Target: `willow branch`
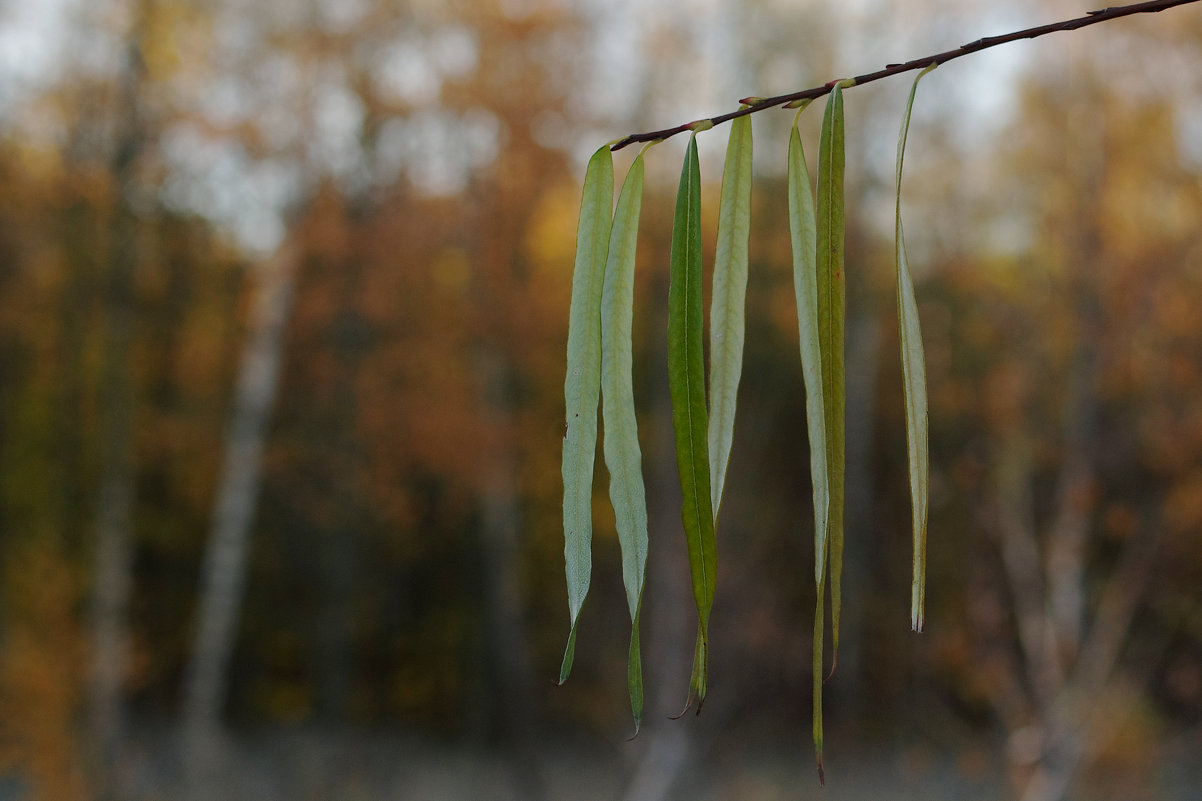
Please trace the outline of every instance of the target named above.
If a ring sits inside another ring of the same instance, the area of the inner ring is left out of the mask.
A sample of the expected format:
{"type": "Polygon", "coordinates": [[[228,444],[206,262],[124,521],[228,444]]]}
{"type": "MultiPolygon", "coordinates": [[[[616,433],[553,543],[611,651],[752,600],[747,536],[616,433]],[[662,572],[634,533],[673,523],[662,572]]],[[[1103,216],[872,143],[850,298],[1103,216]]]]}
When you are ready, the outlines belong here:
{"type": "MultiPolygon", "coordinates": [[[[844,86],[861,85],[910,71],[923,69],[933,64],[941,64],[980,51],[1019,40],[1036,38],[1050,33],[1074,30],[1136,14],[1160,12],[1173,7],[1199,2],[1199,0],[1155,0],[1088,12],[1085,16],[1030,28],[1003,35],[981,38],[957,48],[904,62],[889,64],[884,69],[858,76],[844,82],[844,86]]],[[[741,109],[705,120],[691,122],[661,130],[628,135],[612,146],[611,150],[616,151],[634,143],[662,140],[683,132],[693,130],[701,121],[717,125],[735,118],[798,101],[811,100],[828,94],[839,80],[834,80],[820,86],[800,91],[768,98],[746,98],[741,109]]]]}

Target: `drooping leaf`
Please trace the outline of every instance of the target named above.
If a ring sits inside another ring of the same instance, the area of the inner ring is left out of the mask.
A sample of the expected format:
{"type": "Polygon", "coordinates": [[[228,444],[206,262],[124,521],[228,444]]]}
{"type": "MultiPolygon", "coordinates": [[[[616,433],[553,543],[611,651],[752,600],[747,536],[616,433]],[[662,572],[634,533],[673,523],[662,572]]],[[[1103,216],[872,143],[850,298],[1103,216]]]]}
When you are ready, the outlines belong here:
{"type": "Polygon", "coordinates": [[[622,556],[622,569],[632,627],[628,664],[628,682],[636,735],[643,712],[643,688],[638,625],[648,544],[647,512],[632,380],[632,328],[635,261],[644,172],[643,154],[639,153],[630,167],[620,192],[615,212],[608,251],[601,309],[602,331],[602,414],[604,425],[604,455],[610,478],[610,494],[622,556]]]}
{"type": "Polygon", "coordinates": [[[713,277],[710,322],[709,420],[708,437],[712,505],[715,519],[719,513],[731,447],[743,358],[752,172],[752,131],[750,115],[733,120],[726,153],[720,200],[718,230],[713,277]]]}
{"type": "Polygon", "coordinates": [[[565,386],[566,422],[562,449],[563,509],[566,575],[571,627],[558,682],[566,681],[572,666],[579,614],[590,584],[592,527],[592,491],[597,432],[597,417],[601,372],[601,303],[604,275],[609,245],[613,196],[612,155],[606,145],[593,154],[587,166],[579,219],[570,311],[565,386]]]}
{"type": "Polygon", "coordinates": [[[897,295],[904,388],[912,517],[913,558],[911,612],[913,630],[922,631],[925,613],[926,534],[929,500],[929,464],[928,419],[924,353],[917,304],[905,246],[901,212],[901,184],[905,147],[914,100],[919,80],[937,66],[933,63],[916,76],[907,101],[899,135],[896,165],[895,243],[897,271],[897,295]]]}
{"type": "Polygon", "coordinates": [[[812,185],[796,120],[790,134],[788,167],[789,216],[793,258],[793,273],[801,358],[805,385],[815,531],[815,583],[821,582],[825,577],[829,495],[827,465],[826,427],[817,295],[816,216],[812,185]]]}
{"type": "Polygon", "coordinates": [[[816,243],[817,237],[814,197],[796,118],[790,133],[788,156],[789,216],[794,268],[793,272],[801,357],[805,387],[814,521],[814,537],[816,604],[814,623],[813,668],[814,679],[813,728],[821,776],[822,722],[822,698],[824,615],[824,600],[828,551],[829,494],[824,393],[817,291],[818,284],[816,243]]]}
{"type": "MultiPolygon", "coordinates": [[[[826,544],[832,615],[832,674],[837,661],[840,623],[844,512],[845,428],[845,405],[846,389],[844,355],[846,280],[844,269],[844,125],[842,88],[852,83],[842,82],[834,85],[826,106],[820,135],[817,201],[817,264],[819,339],[822,364],[823,403],[826,434],[828,502],[828,532],[826,544]]],[[[814,695],[815,706],[814,731],[820,777],[822,772],[821,683],[821,626],[816,620],[814,695]]],[[[821,594],[816,614],[823,615],[821,594]]]]}
{"type": "Polygon", "coordinates": [[[824,408],[826,423],[830,501],[829,506],[829,574],[831,587],[833,662],[837,659],[840,615],[844,512],[845,406],[846,390],[845,367],[845,330],[846,278],[844,268],[844,123],[842,89],[850,83],[836,83],[827,102],[820,136],[817,212],[817,240],[819,331],[823,366],[824,408]]]}
{"type": "Polygon", "coordinates": [[[702,296],[702,265],[700,223],[700,174],[695,131],[690,138],[683,164],[675,210],[670,263],[668,354],[670,391],[677,462],[682,492],[682,521],[687,543],[693,593],[699,617],[697,637],[687,710],[694,700],[703,703],[706,690],[708,654],[708,626],[715,588],[716,554],[709,474],[703,343],[702,296]]]}

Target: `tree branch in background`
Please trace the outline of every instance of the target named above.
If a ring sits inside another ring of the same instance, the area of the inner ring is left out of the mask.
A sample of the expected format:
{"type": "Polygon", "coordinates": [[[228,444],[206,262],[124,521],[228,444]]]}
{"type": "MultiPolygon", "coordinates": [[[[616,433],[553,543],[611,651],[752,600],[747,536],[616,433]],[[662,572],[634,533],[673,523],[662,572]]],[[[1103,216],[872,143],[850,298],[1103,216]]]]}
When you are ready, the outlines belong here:
{"type": "MultiPolygon", "coordinates": [[[[922,69],[934,64],[944,64],[954,59],[997,46],[1025,39],[1031,39],[1055,32],[1075,30],[1119,18],[1142,13],[1156,13],[1174,7],[1199,2],[1199,0],[1154,0],[1149,2],[1113,7],[1088,12],[1085,16],[1025,29],[1007,34],[981,38],[955,49],[914,59],[903,63],[888,64],[884,69],[854,77],[854,85],[861,85],[911,71],[922,69]]],[[[738,117],[801,100],[811,100],[828,94],[840,79],[836,79],[820,86],[788,94],[767,98],[745,98],[739,102],[746,105],[736,111],[713,117],[708,121],[714,126],[738,117]]],[[[612,145],[611,150],[617,151],[631,144],[665,139],[683,132],[693,130],[694,121],[666,129],[629,135],[612,145]]]]}

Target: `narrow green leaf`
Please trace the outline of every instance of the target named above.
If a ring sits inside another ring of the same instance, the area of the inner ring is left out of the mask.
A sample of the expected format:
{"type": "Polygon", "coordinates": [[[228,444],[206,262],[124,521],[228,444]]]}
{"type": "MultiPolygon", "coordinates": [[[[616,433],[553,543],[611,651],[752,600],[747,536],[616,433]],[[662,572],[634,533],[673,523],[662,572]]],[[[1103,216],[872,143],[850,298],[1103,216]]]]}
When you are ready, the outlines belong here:
{"type": "Polygon", "coordinates": [[[612,156],[607,144],[593,154],[587,167],[579,219],[570,311],[565,386],[566,420],[562,452],[563,508],[566,576],[571,627],[558,682],[566,681],[572,666],[579,613],[591,582],[592,490],[597,431],[597,411],[600,387],[601,347],[601,299],[610,235],[613,194],[612,156]]]}
{"type": "Polygon", "coordinates": [[[841,586],[844,528],[845,413],[846,382],[845,377],[845,324],[846,284],[844,268],[844,123],[842,89],[848,82],[836,83],[828,98],[822,125],[819,150],[817,217],[818,304],[820,345],[822,358],[829,498],[828,539],[827,543],[832,621],[832,674],[837,663],[841,607],[841,586]]]}
{"type": "Polygon", "coordinates": [[[719,512],[732,443],[738,391],[741,375],[745,333],[745,305],[747,278],[752,174],[752,129],[750,115],[733,120],[728,142],[723,173],[711,304],[708,444],[711,482],[711,501],[716,521],[719,512]]]}
{"type": "Polygon", "coordinates": [[[822,700],[824,617],[830,493],[827,459],[826,425],[820,328],[818,311],[817,234],[813,191],[795,116],[790,135],[788,158],[789,212],[800,348],[805,386],[814,518],[814,538],[816,603],[813,642],[813,733],[820,780],[823,776],[822,759],[823,737],[822,700]]]}
{"type": "Polygon", "coordinates": [[[818,312],[816,247],[817,235],[813,191],[796,120],[790,135],[788,158],[788,181],[790,228],[793,257],[793,273],[801,358],[805,385],[814,517],[815,557],[815,586],[824,580],[826,561],[822,556],[826,553],[829,498],[825,410],[822,377],[822,354],[818,312]]]}
{"type": "Polygon", "coordinates": [[[899,135],[896,166],[895,240],[897,271],[897,294],[905,403],[911,500],[912,504],[913,568],[911,607],[913,629],[920,632],[923,628],[925,611],[926,535],[929,500],[929,469],[928,416],[924,353],[916,298],[905,247],[901,211],[901,184],[905,147],[914,100],[919,80],[937,65],[932,64],[918,74],[914,81],[907,101],[899,135]]]}
{"type": "Polygon", "coordinates": [[[609,244],[601,309],[602,329],[602,414],[604,425],[604,455],[610,478],[610,494],[622,556],[623,575],[632,627],[628,669],[629,687],[636,734],[644,711],[638,620],[644,582],[648,539],[647,512],[632,380],[632,329],[635,262],[644,173],[643,153],[639,153],[630,167],[619,195],[609,244]]]}
{"type": "Polygon", "coordinates": [[[682,170],[675,211],[670,263],[668,354],[669,378],[677,461],[682,493],[682,521],[687,543],[693,592],[699,617],[697,641],[687,709],[695,699],[700,703],[704,701],[707,677],[709,617],[713,602],[716,568],[716,550],[709,476],[703,342],[700,189],[700,173],[695,132],[690,137],[682,170]]]}

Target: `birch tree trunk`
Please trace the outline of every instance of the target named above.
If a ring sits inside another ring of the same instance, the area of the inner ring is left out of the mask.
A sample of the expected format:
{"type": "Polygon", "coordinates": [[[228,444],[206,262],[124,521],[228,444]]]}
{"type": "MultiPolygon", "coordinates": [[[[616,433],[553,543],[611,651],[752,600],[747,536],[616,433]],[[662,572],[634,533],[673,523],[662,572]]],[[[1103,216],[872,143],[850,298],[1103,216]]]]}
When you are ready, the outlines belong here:
{"type": "Polygon", "coordinates": [[[192,652],[184,698],[183,741],[186,789],[191,799],[211,798],[217,752],[220,714],[228,686],[228,671],[245,584],[253,514],[259,490],[263,447],[276,392],[294,286],[296,253],[288,244],[280,252],[258,268],[259,284],[235,391],[231,421],[226,437],[224,459],[201,578],[200,598],[195,619],[192,652]]]}

